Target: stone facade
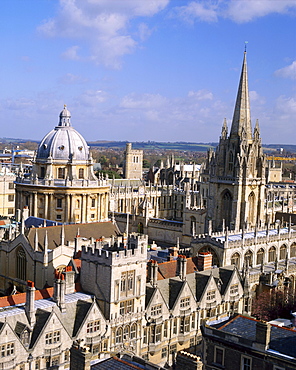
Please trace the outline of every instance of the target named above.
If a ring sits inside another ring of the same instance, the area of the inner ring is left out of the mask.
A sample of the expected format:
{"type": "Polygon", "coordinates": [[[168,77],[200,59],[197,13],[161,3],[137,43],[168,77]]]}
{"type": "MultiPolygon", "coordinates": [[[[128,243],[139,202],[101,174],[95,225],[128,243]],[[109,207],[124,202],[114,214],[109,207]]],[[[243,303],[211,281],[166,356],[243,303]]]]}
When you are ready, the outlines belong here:
{"type": "Polygon", "coordinates": [[[138,150],[132,149],[132,145],[131,143],[127,143],[126,145],[126,149],[124,155],[125,156],[124,163],[124,178],[127,179],[142,179],[143,175],[143,152],[142,150],[138,150]]]}

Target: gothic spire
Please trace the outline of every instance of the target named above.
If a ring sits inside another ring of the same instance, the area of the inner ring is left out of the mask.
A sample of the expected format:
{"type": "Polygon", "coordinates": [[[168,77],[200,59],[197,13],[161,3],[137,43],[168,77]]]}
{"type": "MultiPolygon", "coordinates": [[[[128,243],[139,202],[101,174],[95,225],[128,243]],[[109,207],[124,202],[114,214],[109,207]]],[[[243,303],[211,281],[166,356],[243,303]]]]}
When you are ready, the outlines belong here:
{"type": "Polygon", "coordinates": [[[236,102],[235,107],[231,129],[230,137],[234,139],[238,138],[242,138],[243,131],[245,134],[247,140],[252,140],[252,132],[251,123],[250,106],[249,99],[248,82],[247,65],[246,54],[245,50],[244,55],[243,63],[240,80],[236,102]]]}

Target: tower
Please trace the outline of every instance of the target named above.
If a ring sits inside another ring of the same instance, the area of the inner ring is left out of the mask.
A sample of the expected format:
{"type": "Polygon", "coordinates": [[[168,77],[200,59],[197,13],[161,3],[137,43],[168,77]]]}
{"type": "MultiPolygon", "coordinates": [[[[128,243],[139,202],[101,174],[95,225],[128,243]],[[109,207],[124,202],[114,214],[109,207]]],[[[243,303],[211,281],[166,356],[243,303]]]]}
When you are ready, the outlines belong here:
{"type": "Polygon", "coordinates": [[[228,135],[228,130],[226,120],[224,120],[218,147],[214,153],[211,153],[208,164],[209,182],[208,219],[212,220],[213,230],[222,230],[224,226],[236,230],[246,227],[253,227],[257,223],[264,218],[265,158],[263,154],[258,119],[252,134],[252,130],[249,97],[246,51],[245,51],[237,96],[230,133],[228,135]]]}
{"type": "Polygon", "coordinates": [[[22,209],[27,206],[31,216],[39,217],[67,223],[98,221],[108,220],[108,206],[109,186],[106,180],[96,178],[93,171],[93,162],[89,148],[84,138],[71,126],[71,114],[65,105],[60,115],[58,125],[46,135],[39,144],[32,171],[29,177],[20,172],[16,180],[16,209],[22,209]]]}
{"type": "Polygon", "coordinates": [[[126,145],[124,165],[124,178],[129,179],[142,179],[143,161],[143,152],[142,150],[138,150],[132,149],[132,145],[131,143],[127,143],[126,145]]]}

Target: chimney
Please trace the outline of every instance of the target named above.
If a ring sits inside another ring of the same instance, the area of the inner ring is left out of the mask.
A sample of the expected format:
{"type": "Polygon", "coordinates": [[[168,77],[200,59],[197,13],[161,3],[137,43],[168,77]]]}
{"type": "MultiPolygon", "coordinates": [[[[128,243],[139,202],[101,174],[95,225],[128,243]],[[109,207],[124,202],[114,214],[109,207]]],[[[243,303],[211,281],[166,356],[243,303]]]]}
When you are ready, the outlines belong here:
{"type": "Polygon", "coordinates": [[[72,266],[67,266],[65,272],[64,271],[65,281],[65,294],[70,294],[75,292],[75,273],[72,269],[72,266]]]}
{"type": "Polygon", "coordinates": [[[35,291],[34,282],[30,281],[27,281],[26,299],[25,308],[26,315],[31,326],[32,329],[36,321],[35,314],[35,309],[34,305],[35,297],[35,291]]]}
{"type": "Polygon", "coordinates": [[[209,252],[200,252],[198,255],[198,259],[197,264],[198,270],[201,271],[212,269],[212,254],[209,252]]]}
{"type": "Polygon", "coordinates": [[[84,346],[80,346],[80,344],[78,341],[74,342],[70,350],[70,370],[90,370],[91,368],[90,362],[92,357],[92,354],[90,353],[88,348],[84,346]]]}
{"type": "Polygon", "coordinates": [[[178,257],[179,271],[179,275],[181,280],[184,281],[186,279],[187,269],[187,261],[186,256],[182,255],[179,255],[178,257]]]}
{"type": "Polygon", "coordinates": [[[257,321],[256,324],[256,340],[254,344],[254,346],[258,348],[259,349],[264,350],[268,349],[270,340],[271,326],[269,323],[262,321],[257,321]]]}

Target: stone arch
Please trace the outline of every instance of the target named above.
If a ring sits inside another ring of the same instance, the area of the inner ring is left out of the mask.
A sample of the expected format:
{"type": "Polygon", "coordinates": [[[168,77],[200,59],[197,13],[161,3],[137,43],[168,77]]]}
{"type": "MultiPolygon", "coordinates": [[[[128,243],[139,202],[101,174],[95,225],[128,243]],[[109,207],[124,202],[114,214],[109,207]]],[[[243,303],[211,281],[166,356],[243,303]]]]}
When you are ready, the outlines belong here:
{"type": "Polygon", "coordinates": [[[284,260],[286,258],[287,252],[287,247],[284,243],[280,248],[279,255],[279,260],[284,260]]]}
{"type": "Polygon", "coordinates": [[[290,257],[293,258],[291,257],[296,257],[296,243],[292,243],[291,247],[290,248],[290,257]]]}
{"type": "Polygon", "coordinates": [[[231,265],[235,265],[238,269],[240,269],[241,259],[241,257],[239,253],[237,252],[235,252],[231,257],[231,265]]]}
{"type": "Polygon", "coordinates": [[[264,256],[265,252],[263,248],[260,248],[257,253],[256,256],[256,265],[260,265],[264,263],[264,256]]]}
{"type": "Polygon", "coordinates": [[[232,209],[233,197],[231,193],[227,188],[221,195],[221,218],[225,220],[225,226],[230,228],[232,219],[232,209]]]}
{"type": "Polygon", "coordinates": [[[244,258],[244,262],[246,267],[247,265],[251,267],[253,266],[253,253],[250,249],[245,253],[244,258]]]}
{"type": "Polygon", "coordinates": [[[18,279],[26,281],[27,279],[27,260],[25,250],[23,249],[20,245],[16,252],[16,276],[18,279]]]}
{"type": "Polygon", "coordinates": [[[250,225],[255,225],[256,221],[256,197],[253,191],[249,194],[248,199],[248,208],[249,206],[248,215],[248,221],[250,225]]]}
{"type": "Polygon", "coordinates": [[[210,246],[204,246],[198,251],[197,255],[202,252],[210,252],[212,255],[212,266],[216,266],[219,267],[220,265],[219,257],[218,256],[214,249],[210,246]]]}
{"type": "Polygon", "coordinates": [[[268,262],[274,262],[276,258],[276,248],[273,246],[269,248],[268,253],[268,262]]]}

